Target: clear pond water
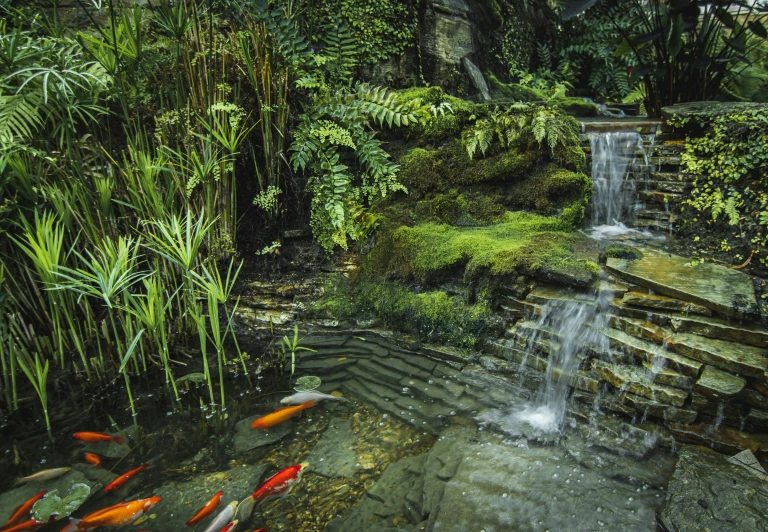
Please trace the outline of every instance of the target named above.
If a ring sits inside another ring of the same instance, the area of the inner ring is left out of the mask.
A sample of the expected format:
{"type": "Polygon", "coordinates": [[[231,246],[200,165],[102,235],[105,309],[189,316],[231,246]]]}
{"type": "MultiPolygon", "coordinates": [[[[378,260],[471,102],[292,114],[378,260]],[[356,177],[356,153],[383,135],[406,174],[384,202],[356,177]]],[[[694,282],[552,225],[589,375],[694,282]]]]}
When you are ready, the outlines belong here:
{"type": "MultiPolygon", "coordinates": [[[[271,473],[303,461],[311,463],[301,482],[288,496],[263,503],[238,530],[268,529],[286,531],[421,531],[656,530],[655,513],[663,501],[674,460],[647,435],[589,406],[571,402],[563,408],[561,429],[520,422],[520,413],[536,405],[540,374],[500,375],[483,367],[427,358],[372,334],[361,336],[307,337],[304,343],[318,352],[300,354],[296,375],[315,375],[323,379],[319,391],[340,393],[350,401],[325,401],[268,432],[250,430],[250,421],[274,410],[290,390],[265,391],[279,384],[250,368],[252,384],[242,376],[227,378],[227,416],[212,415],[201,398],[208,397],[204,386],[190,388],[174,411],[163,386],[136,391],[140,432],[136,437],[117,382],[102,396],[86,401],[86,408],[74,398],[59,403],[53,417],[57,443],[47,444],[40,421],[6,420],[1,443],[5,459],[0,498],[0,522],[4,522],[17,505],[45,488],[66,496],[74,483],[86,483],[93,493],[73,515],[77,517],[127,499],[157,495],[163,498],[146,521],[125,529],[156,531],[206,530],[213,516],[191,529],[183,524],[219,490],[225,491],[221,506],[248,497],[271,473]],[[82,444],[69,437],[78,430],[106,431],[123,428],[131,438],[129,445],[82,444]],[[74,470],[54,480],[12,488],[16,477],[43,469],[70,466],[74,470]],[[152,466],[114,492],[105,495],[99,486],[157,456],[152,466]],[[83,452],[100,454],[103,467],[99,470],[83,462],[83,452]]],[[[62,530],[61,521],[40,530],[62,530]]]]}

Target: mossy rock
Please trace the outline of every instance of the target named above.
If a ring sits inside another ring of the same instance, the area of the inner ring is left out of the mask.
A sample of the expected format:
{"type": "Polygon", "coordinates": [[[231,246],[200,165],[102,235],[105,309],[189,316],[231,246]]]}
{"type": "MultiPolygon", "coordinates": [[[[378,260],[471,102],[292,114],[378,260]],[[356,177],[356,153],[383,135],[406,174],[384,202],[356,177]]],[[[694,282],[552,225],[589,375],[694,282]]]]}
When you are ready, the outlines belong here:
{"type": "Polygon", "coordinates": [[[482,157],[470,159],[465,148],[459,139],[455,139],[439,149],[414,148],[405,153],[398,161],[401,167],[398,175],[401,182],[410,190],[420,193],[443,190],[450,186],[460,185],[465,186],[491,182],[504,182],[522,179],[542,156],[536,151],[528,151],[520,153],[512,149],[482,157]]]}
{"type": "Polygon", "coordinates": [[[621,244],[613,244],[606,247],[602,254],[606,259],[611,258],[631,260],[637,260],[643,257],[642,251],[630,246],[621,244]]]}
{"type": "Polygon", "coordinates": [[[485,74],[493,100],[509,100],[523,102],[548,102],[548,105],[557,107],[567,114],[576,117],[592,117],[599,115],[599,109],[595,104],[578,97],[564,97],[550,100],[547,92],[543,90],[514,83],[507,84],[500,81],[492,74],[485,74]]]}
{"type": "Polygon", "coordinates": [[[574,172],[557,166],[552,163],[541,168],[530,177],[513,185],[508,190],[506,201],[507,205],[547,215],[555,214],[562,208],[591,194],[592,186],[592,180],[581,172],[574,172]]]}
{"type": "Polygon", "coordinates": [[[412,126],[404,130],[405,139],[416,141],[419,145],[436,145],[449,138],[459,135],[473,117],[484,116],[488,111],[487,106],[481,105],[459,98],[445,94],[440,87],[431,86],[429,87],[416,87],[404,90],[398,91],[397,102],[403,104],[418,98],[426,104],[438,107],[442,104],[446,103],[450,106],[450,110],[446,109],[425,123],[412,126]]]}
{"type": "Polygon", "coordinates": [[[567,232],[568,227],[558,218],[541,216],[524,212],[506,213],[504,222],[484,227],[455,227],[442,224],[428,223],[413,227],[401,226],[382,237],[366,260],[365,270],[397,276],[405,280],[413,278],[420,282],[435,282],[457,273],[472,276],[486,273],[495,276],[520,273],[547,280],[557,279],[565,284],[581,286],[587,285],[597,275],[597,265],[576,255],[572,244],[583,236],[567,232]]]}

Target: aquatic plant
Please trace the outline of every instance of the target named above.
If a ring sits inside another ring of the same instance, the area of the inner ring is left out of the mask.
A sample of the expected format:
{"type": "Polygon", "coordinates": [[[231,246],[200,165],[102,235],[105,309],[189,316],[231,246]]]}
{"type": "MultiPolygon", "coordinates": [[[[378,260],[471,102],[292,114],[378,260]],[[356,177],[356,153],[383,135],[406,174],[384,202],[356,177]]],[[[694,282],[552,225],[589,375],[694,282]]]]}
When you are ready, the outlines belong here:
{"type": "Polygon", "coordinates": [[[299,345],[299,334],[298,325],[294,325],[293,338],[289,339],[287,335],[282,338],[281,349],[283,354],[287,359],[287,353],[290,353],[291,359],[291,373],[290,378],[292,379],[295,372],[296,360],[296,353],[299,351],[305,351],[316,352],[313,349],[305,347],[299,345]]]}
{"type": "Polygon", "coordinates": [[[38,397],[42,407],[49,438],[53,441],[53,436],[48,411],[47,381],[49,370],[49,360],[42,364],[40,356],[36,354],[34,358],[34,363],[30,360],[25,360],[25,356],[18,356],[16,360],[22,372],[26,375],[34,389],[38,397]]]}

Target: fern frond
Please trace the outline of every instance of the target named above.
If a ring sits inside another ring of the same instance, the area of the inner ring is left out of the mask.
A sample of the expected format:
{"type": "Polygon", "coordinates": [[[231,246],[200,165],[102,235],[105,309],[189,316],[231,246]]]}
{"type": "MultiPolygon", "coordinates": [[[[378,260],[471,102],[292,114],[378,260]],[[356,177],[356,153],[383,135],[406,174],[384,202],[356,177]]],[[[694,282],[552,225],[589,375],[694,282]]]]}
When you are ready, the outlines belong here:
{"type": "Polygon", "coordinates": [[[43,123],[41,112],[43,105],[40,94],[36,93],[28,94],[0,95],[0,139],[4,143],[15,141],[20,143],[29,139],[38,128],[42,127],[43,123]]]}

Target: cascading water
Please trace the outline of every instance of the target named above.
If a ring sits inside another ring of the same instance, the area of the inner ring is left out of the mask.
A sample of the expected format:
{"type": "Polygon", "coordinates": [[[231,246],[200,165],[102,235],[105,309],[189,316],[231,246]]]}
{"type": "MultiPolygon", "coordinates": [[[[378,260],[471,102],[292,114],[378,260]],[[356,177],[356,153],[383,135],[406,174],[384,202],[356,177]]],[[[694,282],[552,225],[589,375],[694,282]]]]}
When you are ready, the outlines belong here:
{"type": "Polygon", "coordinates": [[[629,177],[630,172],[638,169],[638,155],[642,161],[641,169],[646,169],[648,161],[644,149],[642,136],[636,132],[590,133],[590,141],[592,161],[591,171],[594,187],[591,203],[592,221],[592,235],[600,237],[626,233],[631,231],[626,226],[634,217],[637,205],[634,182],[629,177]]]}
{"type": "Polygon", "coordinates": [[[534,403],[516,414],[516,418],[537,430],[549,433],[559,431],[565,417],[569,392],[569,384],[579,366],[581,354],[590,347],[600,352],[607,351],[607,338],[599,332],[605,325],[605,313],[609,302],[608,298],[596,294],[593,300],[553,300],[545,305],[536,325],[536,333],[529,338],[529,352],[540,340],[543,334],[548,334],[550,348],[546,376],[538,392],[534,403]]]}

